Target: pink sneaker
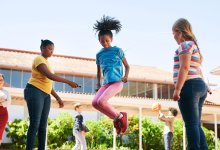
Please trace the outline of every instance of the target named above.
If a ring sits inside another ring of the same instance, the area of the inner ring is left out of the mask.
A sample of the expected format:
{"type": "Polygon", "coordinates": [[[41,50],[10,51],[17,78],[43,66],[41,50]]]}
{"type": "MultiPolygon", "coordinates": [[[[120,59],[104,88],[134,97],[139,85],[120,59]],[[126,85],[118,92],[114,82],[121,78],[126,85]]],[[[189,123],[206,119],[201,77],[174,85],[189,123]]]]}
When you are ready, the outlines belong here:
{"type": "Polygon", "coordinates": [[[113,122],[114,126],[116,130],[117,135],[119,135],[121,131],[121,124],[119,119],[117,118],[115,118],[113,122]]]}
{"type": "Polygon", "coordinates": [[[120,119],[121,127],[121,132],[124,133],[125,133],[128,127],[128,120],[127,113],[126,112],[122,112],[120,113],[124,116],[120,119]]]}

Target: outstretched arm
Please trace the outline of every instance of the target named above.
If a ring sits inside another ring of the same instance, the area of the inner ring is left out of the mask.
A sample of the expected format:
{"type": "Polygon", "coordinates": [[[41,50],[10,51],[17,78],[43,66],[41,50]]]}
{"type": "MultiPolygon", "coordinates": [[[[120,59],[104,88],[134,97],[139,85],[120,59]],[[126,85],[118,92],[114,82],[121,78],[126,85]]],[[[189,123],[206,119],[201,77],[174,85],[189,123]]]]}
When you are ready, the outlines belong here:
{"type": "Polygon", "coordinates": [[[38,65],[37,67],[38,71],[39,71],[48,78],[54,81],[65,83],[69,85],[73,88],[76,88],[80,86],[76,83],[66,79],[60,77],[50,72],[48,68],[45,64],[41,63],[43,64],[38,65]]]}
{"type": "Polygon", "coordinates": [[[157,117],[161,120],[160,121],[166,122],[170,122],[174,120],[174,116],[166,116],[162,113],[161,112],[160,110],[159,112],[159,116],[157,117]]]}

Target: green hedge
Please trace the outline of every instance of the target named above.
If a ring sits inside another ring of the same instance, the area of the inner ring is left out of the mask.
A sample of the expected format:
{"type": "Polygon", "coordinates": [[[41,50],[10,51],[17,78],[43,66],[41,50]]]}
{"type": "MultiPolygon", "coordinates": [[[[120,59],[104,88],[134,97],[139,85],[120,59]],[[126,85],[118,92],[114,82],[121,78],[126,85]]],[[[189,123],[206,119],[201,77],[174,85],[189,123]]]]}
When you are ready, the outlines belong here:
{"type": "MultiPolygon", "coordinates": [[[[56,119],[48,119],[48,139],[47,146],[52,149],[58,148],[63,149],[69,149],[74,146],[75,142],[72,138],[73,116],[68,113],[60,113],[56,119]]],[[[113,129],[112,120],[103,117],[98,121],[87,121],[86,124],[90,131],[88,132],[86,137],[88,149],[95,150],[102,149],[110,149],[113,145],[113,134],[112,136],[113,129]]],[[[143,150],[163,150],[163,123],[159,122],[155,122],[148,118],[143,118],[142,126],[143,142],[143,150]]],[[[139,145],[139,134],[138,117],[134,116],[129,117],[129,127],[127,132],[123,135],[117,137],[117,147],[122,150],[134,150],[138,149],[139,145]]],[[[9,122],[6,129],[7,137],[11,138],[12,142],[9,148],[18,148],[25,149],[26,134],[28,127],[28,121],[24,120],[16,119],[12,122],[9,122]]],[[[182,132],[183,122],[179,120],[174,122],[174,127],[175,129],[173,143],[173,149],[178,150],[182,150],[182,132]]],[[[204,128],[204,130],[210,150],[214,149],[214,132],[204,128]]],[[[37,145],[37,137],[36,139],[35,145],[37,145]]]]}

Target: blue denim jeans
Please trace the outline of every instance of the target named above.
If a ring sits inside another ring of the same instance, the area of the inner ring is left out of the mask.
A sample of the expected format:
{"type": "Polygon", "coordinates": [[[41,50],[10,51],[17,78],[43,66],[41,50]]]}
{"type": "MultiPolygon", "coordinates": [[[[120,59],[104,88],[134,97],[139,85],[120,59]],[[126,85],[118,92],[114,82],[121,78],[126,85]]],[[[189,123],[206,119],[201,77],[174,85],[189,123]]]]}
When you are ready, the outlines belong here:
{"type": "Polygon", "coordinates": [[[201,121],[202,107],[207,95],[207,87],[204,81],[200,78],[195,78],[197,79],[192,79],[188,80],[185,82],[180,94],[180,99],[178,102],[179,107],[182,114],[183,119],[185,123],[187,139],[188,143],[188,149],[191,150],[208,150],[208,148],[205,135],[201,127],[201,121]]]}
{"type": "Polygon", "coordinates": [[[27,103],[28,110],[29,112],[30,122],[27,134],[27,137],[26,150],[31,150],[33,149],[36,133],[38,133],[38,150],[45,150],[46,130],[47,126],[47,122],[50,109],[50,105],[51,101],[50,95],[44,92],[30,84],[27,84],[25,89],[24,90],[24,97],[27,103]]]}
{"type": "Polygon", "coordinates": [[[165,150],[171,150],[171,148],[173,137],[173,133],[171,132],[167,132],[169,133],[164,134],[164,142],[165,150]]]}

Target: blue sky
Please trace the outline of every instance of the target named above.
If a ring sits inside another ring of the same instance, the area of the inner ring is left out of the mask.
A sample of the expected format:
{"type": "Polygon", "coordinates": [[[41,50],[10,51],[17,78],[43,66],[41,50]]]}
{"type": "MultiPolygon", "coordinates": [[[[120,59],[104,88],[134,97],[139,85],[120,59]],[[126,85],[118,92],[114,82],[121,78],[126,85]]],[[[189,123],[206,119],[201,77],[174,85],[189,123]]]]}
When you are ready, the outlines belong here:
{"type": "Polygon", "coordinates": [[[129,63],[134,65],[153,66],[172,72],[174,50],[178,47],[173,37],[171,29],[174,22],[179,18],[183,17],[189,20],[193,26],[193,30],[198,40],[199,46],[204,57],[204,62],[202,68],[206,77],[210,82],[220,84],[220,77],[210,75],[209,72],[214,68],[220,65],[220,54],[219,49],[220,37],[220,15],[220,1],[216,0],[205,1],[197,0],[172,1],[156,0],[137,0],[133,1],[117,0],[111,0],[107,1],[101,0],[82,0],[78,1],[74,0],[65,0],[61,1],[55,0],[47,0],[30,1],[26,0],[14,1],[9,0],[1,2],[0,16],[1,20],[0,31],[0,47],[39,51],[40,39],[51,39],[55,44],[55,53],[60,54],[94,58],[96,53],[101,47],[93,30],[93,24],[102,17],[103,14],[111,16],[120,20],[123,27],[121,32],[114,36],[114,40],[112,45],[116,45],[124,50],[129,63]]]}

